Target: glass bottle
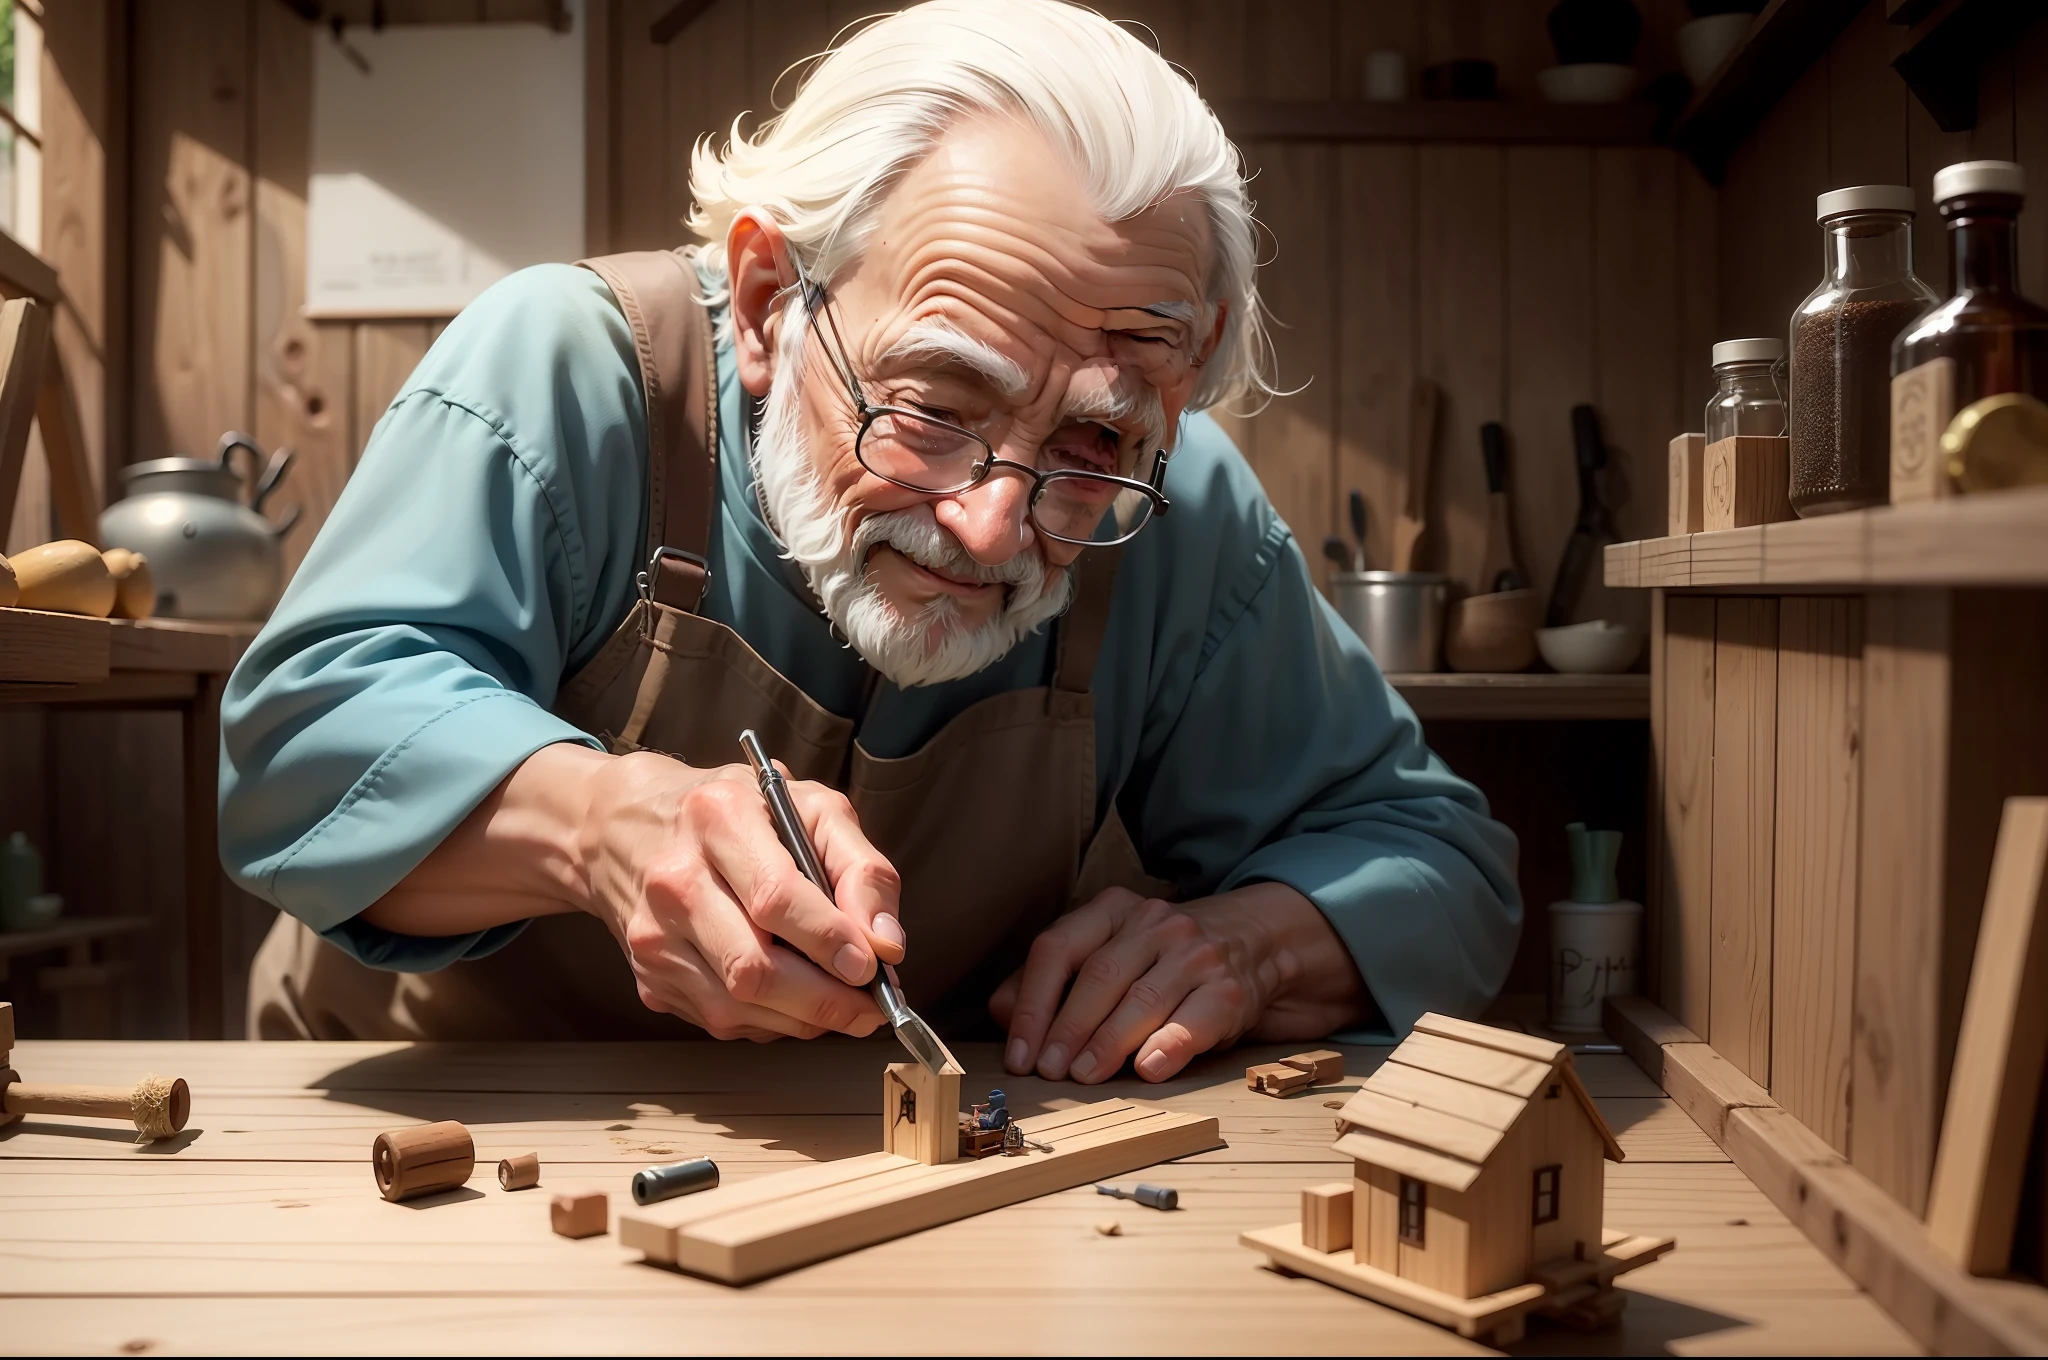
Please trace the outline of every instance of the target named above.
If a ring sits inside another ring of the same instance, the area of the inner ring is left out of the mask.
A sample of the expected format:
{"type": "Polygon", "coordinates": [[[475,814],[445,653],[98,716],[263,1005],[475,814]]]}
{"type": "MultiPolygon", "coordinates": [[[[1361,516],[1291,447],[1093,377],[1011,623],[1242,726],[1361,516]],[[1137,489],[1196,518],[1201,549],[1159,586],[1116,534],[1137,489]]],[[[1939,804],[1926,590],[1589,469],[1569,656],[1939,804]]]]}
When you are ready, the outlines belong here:
{"type": "Polygon", "coordinates": [[[1706,406],[1703,428],[1709,445],[1734,436],[1784,436],[1786,432],[1786,409],[1779,371],[1785,354],[1785,344],[1772,336],[1717,342],[1712,349],[1712,365],[1718,388],[1706,406]]]}
{"type": "Polygon", "coordinates": [[[1983,397],[2013,391],[2048,400],[2048,311],[2019,295],[2016,276],[2017,218],[2025,199],[2022,167],[2009,161],[1974,161],[1947,166],[1934,176],[1934,194],[1948,233],[1952,295],[1896,338],[1891,370],[1898,375],[1940,356],[1955,359],[1953,410],[1958,411],[1983,397]]]}
{"type": "Polygon", "coordinates": [[[1818,196],[1815,216],[1823,229],[1824,277],[1791,316],[1789,356],[1790,501],[1802,518],[1882,504],[1889,500],[1890,381],[1892,340],[1939,299],[1911,270],[1912,191],[1906,187],[1874,185],[1835,190],[1818,196]]]}

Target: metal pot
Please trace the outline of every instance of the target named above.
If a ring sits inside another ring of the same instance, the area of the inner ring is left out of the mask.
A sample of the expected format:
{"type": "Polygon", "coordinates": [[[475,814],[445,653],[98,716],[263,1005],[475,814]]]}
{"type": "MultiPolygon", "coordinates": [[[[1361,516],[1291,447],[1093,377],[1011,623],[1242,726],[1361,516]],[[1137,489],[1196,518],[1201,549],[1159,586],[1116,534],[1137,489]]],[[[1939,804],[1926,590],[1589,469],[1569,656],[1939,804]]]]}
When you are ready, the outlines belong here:
{"type": "Polygon", "coordinates": [[[133,464],[121,470],[127,494],[101,514],[99,528],[103,547],[124,548],[146,555],[157,588],[156,615],[191,619],[249,621],[265,619],[283,587],[282,539],[300,517],[297,507],[275,524],[259,513],[293,462],[294,452],[280,448],[264,466],[248,505],[240,501],[244,480],[232,463],[236,449],[249,452],[252,473],[264,454],[250,436],[232,431],[222,437],[216,459],[166,458],[133,464]]]}
{"type": "Polygon", "coordinates": [[[1438,670],[1449,579],[1436,573],[1368,571],[1332,573],[1331,579],[1337,611],[1358,634],[1385,673],[1432,672],[1438,670]]]}

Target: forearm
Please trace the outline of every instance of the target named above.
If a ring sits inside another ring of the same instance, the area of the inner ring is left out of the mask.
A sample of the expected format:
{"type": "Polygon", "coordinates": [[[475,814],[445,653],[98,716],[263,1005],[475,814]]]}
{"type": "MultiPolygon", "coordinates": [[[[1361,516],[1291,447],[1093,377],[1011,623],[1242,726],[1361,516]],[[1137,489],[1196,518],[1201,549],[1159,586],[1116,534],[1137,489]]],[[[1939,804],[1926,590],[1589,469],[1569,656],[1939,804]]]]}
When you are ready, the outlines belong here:
{"type": "Polygon", "coordinates": [[[1262,880],[1189,904],[1186,908],[1229,955],[1236,975],[1251,980],[1259,1006],[1258,1019],[1244,1037],[1279,1041],[1313,1038],[1356,1025],[1373,1010],[1370,994],[1350,953],[1323,913],[1305,895],[1282,883],[1262,880]]]}
{"type": "Polygon", "coordinates": [[[362,915],[367,923],[397,934],[426,937],[454,936],[536,917],[588,909],[589,888],[578,847],[588,813],[591,777],[615,757],[573,743],[561,742],[542,747],[516,767],[425,859],[362,915]]]}

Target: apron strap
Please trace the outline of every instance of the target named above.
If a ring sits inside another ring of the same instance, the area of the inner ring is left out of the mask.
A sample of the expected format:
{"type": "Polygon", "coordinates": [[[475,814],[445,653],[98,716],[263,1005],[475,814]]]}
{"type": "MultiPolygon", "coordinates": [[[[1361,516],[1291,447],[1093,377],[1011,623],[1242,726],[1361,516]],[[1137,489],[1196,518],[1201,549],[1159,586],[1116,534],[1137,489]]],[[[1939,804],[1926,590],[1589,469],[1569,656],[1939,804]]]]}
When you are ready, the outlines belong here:
{"type": "Polygon", "coordinates": [[[645,396],[649,449],[649,513],[646,544],[649,555],[641,581],[642,595],[663,605],[695,613],[709,580],[709,553],[718,449],[715,350],[709,313],[698,297],[699,281],[693,264],[678,251],[642,251],[585,259],[577,263],[600,276],[616,298],[633,334],[645,396]]]}
{"type": "Polygon", "coordinates": [[[1090,692],[1093,674],[1109,620],[1123,547],[1119,546],[1085,549],[1074,569],[1079,572],[1074,601],[1059,623],[1057,631],[1054,689],[1063,693],[1085,695],[1090,692]]]}

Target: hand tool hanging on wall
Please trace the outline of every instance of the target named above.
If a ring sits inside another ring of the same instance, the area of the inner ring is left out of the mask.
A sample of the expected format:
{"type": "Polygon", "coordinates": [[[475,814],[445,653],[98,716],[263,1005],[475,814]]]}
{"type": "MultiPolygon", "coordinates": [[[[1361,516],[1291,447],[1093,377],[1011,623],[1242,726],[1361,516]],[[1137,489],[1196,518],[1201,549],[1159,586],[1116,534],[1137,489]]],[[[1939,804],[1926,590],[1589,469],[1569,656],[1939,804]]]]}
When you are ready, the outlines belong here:
{"type": "Polygon", "coordinates": [[[1421,540],[1425,531],[1431,461],[1436,429],[1439,397],[1436,387],[1427,379],[1417,378],[1412,386],[1409,416],[1409,454],[1403,505],[1393,528],[1392,570],[1409,573],[1418,569],[1421,540]]]}
{"type": "Polygon", "coordinates": [[[1479,580],[1492,592],[1505,592],[1523,589],[1528,583],[1514,561],[1512,542],[1512,519],[1506,481],[1505,429],[1499,422],[1488,422],[1480,428],[1482,452],[1488,489],[1489,513],[1483,565],[1479,580]]]}
{"type": "Polygon", "coordinates": [[[1579,491],[1579,505],[1576,522],[1563,550],[1546,611],[1545,626],[1558,627],[1571,622],[1571,613],[1590,580],[1601,570],[1604,546],[1620,540],[1611,513],[1600,499],[1598,477],[1606,463],[1606,448],[1594,407],[1580,403],[1571,410],[1579,491]]]}

